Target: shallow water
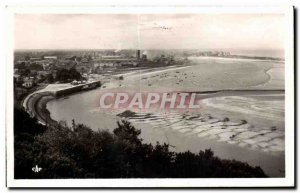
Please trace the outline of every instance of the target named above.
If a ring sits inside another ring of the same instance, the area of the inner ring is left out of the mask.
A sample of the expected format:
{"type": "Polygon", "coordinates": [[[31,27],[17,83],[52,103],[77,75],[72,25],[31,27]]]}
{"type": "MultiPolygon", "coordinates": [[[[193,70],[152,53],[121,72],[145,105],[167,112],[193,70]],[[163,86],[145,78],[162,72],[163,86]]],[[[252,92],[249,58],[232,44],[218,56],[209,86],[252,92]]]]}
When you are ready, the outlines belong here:
{"type": "MultiPolygon", "coordinates": [[[[240,131],[249,132],[241,135],[242,141],[230,140],[230,137],[236,134],[236,130],[227,129],[225,133],[215,123],[214,130],[208,128],[207,132],[202,132],[205,127],[200,125],[200,121],[184,119],[180,113],[169,114],[169,118],[166,123],[166,117],[159,112],[154,115],[156,119],[145,118],[139,119],[127,117],[136,127],[142,129],[141,137],[146,143],[166,142],[173,146],[174,151],[182,151],[189,150],[195,152],[207,148],[211,148],[217,156],[224,158],[245,161],[252,165],[260,165],[270,176],[284,176],[284,94],[267,94],[258,96],[253,94],[246,96],[220,96],[203,100],[201,114],[211,114],[217,121],[229,116],[231,122],[238,122],[242,119],[246,119],[255,131],[270,129],[273,125],[277,127],[275,134],[281,131],[282,135],[278,137],[278,141],[273,135],[275,145],[263,144],[270,138],[252,138],[255,133],[250,133],[249,128],[244,125],[239,127],[240,131]]],[[[178,69],[169,69],[158,72],[137,73],[124,75],[124,80],[110,80],[106,85],[106,89],[102,88],[72,95],[67,99],[60,99],[48,102],[47,107],[51,113],[51,117],[56,120],[64,120],[70,124],[74,118],[78,123],[83,123],[94,129],[107,129],[111,131],[117,126],[116,121],[121,119],[115,116],[116,112],[112,113],[102,112],[98,109],[99,104],[100,92],[114,88],[139,91],[143,90],[174,91],[198,91],[236,89],[268,89],[284,89],[284,64],[281,62],[208,58],[190,58],[193,62],[191,66],[178,69]]]]}

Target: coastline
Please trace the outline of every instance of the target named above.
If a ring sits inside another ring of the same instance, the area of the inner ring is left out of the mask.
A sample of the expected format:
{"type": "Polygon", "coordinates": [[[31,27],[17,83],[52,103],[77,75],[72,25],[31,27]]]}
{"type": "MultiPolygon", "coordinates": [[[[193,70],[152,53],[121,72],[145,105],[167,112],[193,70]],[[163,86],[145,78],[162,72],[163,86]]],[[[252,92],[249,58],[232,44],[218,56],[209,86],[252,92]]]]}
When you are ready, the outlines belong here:
{"type": "MultiPolygon", "coordinates": [[[[217,154],[224,158],[232,158],[239,160],[244,158],[234,152],[240,152],[241,155],[244,152],[253,155],[253,159],[259,156],[261,159],[269,161],[275,159],[276,164],[271,164],[275,166],[268,166],[268,164],[262,163],[258,163],[272,176],[282,176],[284,173],[271,170],[284,168],[284,162],[279,155],[275,155],[271,152],[267,153],[256,149],[247,148],[240,146],[236,144],[229,144],[222,140],[218,135],[221,135],[227,139],[235,133],[231,135],[227,134],[229,132],[233,132],[226,129],[221,129],[219,124],[223,124],[223,122],[219,120],[214,120],[220,122],[215,124],[210,124],[215,128],[214,132],[219,132],[219,130],[223,132],[228,130],[228,132],[223,134],[219,133],[215,135],[211,133],[213,131],[208,132],[203,130],[206,126],[199,125],[197,129],[192,130],[195,134],[189,136],[189,128],[181,129],[181,126],[186,126],[179,123],[171,128],[164,129],[158,128],[151,129],[146,126],[145,122],[141,123],[144,128],[143,132],[150,136],[151,140],[157,140],[152,136],[157,135],[162,135],[158,138],[166,138],[167,142],[173,146],[176,146],[176,151],[183,151],[187,150],[198,151],[198,148],[214,148],[217,154]],[[218,138],[222,142],[216,142],[218,138]],[[226,152],[222,152],[225,148],[226,152]],[[209,134],[204,136],[207,132],[209,134]],[[213,138],[213,140],[209,139],[213,138]],[[181,141],[181,143],[177,142],[181,141]],[[185,149],[190,148],[192,149],[185,149]]],[[[254,87],[246,89],[231,89],[203,91],[199,89],[195,92],[204,98],[212,98],[221,96],[242,94],[248,92],[253,95],[257,92],[266,94],[279,93],[284,93],[284,89],[272,89],[257,88],[254,87]]],[[[54,116],[54,120],[51,119],[50,113],[47,108],[47,102],[57,99],[55,97],[51,98],[51,93],[40,93],[43,97],[34,96],[40,99],[35,101],[39,104],[32,106],[35,108],[40,107],[42,110],[36,112],[40,113],[39,120],[45,124],[53,121],[57,124],[55,120],[60,121],[54,116]]],[[[151,71],[147,70],[142,72],[137,71],[129,74],[124,74],[126,80],[133,75],[137,74],[140,76],[145,73],[146,75],[151,76],[155,73],[166,73],[166,71],[161,71],[163,69],[152,70],[151,71]]],[[[113,74],[107,84],[118,85],[113,83],[115,83],[119,81],[113,74]]],[[[246,161],[253,166],[258,164],[257,160],[249,160],[245,159],[241,161],[246,161]]],[[[275,154],[279,154],[284,153],[281,148],[275,150],[275,154]]],[[[178,67],[168,67],[167,71],[175,71],[178,67]]],[[[267,72],[271,68],[263,72],[267,75],[268,83],[270,80],[269,73],[267,72]]],[[[246,124],[244,126],[240,126],[243,131],[248,128],[243,128],[250,125],[246,124]]],[[[249,143],[255,142],[253,139],[248,139],[249,143]]],[[[218,119],[214,113],[210,113],[213,117],[218,119]]],[[[243,137],[252,138],[248,134],[243,137]]],[[[229,118],[234,122],[236,122],[236,120],[229,118]]],[[[262,138],[267,136],[263,136],[258,140],[262,140],[262,138]]],[[[273,135],[272,133],[267,135],[273,135]]],[[[80,123],[87,124],[82,122],[80,123]]],[[[120,74],[116,76],[122,75],[120,74]]]]}
{"type": "MultiPolygon", "coordinates": [[[[185,151],[189,150],[193,152],[197,152],[199,150],[195,147],[207,148],[212,148],[219,157],[226,159],[232,159],[232,155],[237,160],[246,162],[253,166],[258,164],[254,158],[258,155],[264,160],[267,160],[266,163],[272,160],[275,165],[282,170],[282,160],[279,155],[267,154],[263,152],[254,149],[250,149],[239,146],[235,144],[229,144],[224,141],[221,141],[216,143],[209,138],[205,138],[201,137],[199,141],[198,136],[190,135],[184,134],[186,135],[180,135],[176,129],[176,131],[172,129],[163,130],[156,128],[153,130],[160,133],[164,136],[161,137],[167,137],[167,140],[171,146],[171,149],[173,149],[177,152],[185,151]],[[248,154],[252,158],[250,160],[243,156],[244,153],[235,153],[237,152],[241,152],[242,150],[248,154]],[[227,147],[227,153],[222,150],[225,147],[227,147]],[[179,143],[180,144],[185,144],[185,147],[180,147],[179,143]],[[193,149],[186,149],[191,146],[195,146],[193,149]],[[180,139],[179,141],[175,139],[180,139]]],[[[31,99],[36,104],[28,108],[35,108],[37,115],[38,120],[43,124],[51,127],[59,125],[59,123],[51,118],[50,113],[46,107],[46,104],[50,101],[57,99],[50,93],[44,92],[33,95],[31,99]]],[[[276,177],[280,177],[284,175],[284,173],[278,172],[273,169],[269,164],[265,164],[263,161],[259,166],[263,168],[268,175],[276,177]]],[[[148,129],[144,122],[143,124],[148,132],[150,132],[149,127],[148,129]]],[[[133,125],[139,126],[137,123],[133,125]]]]}
{"type": "MultiPolygon", "coordinates": [[[[55,127],[58,123],[58,121],[52,119],[49,111],[47,108],[47,103],[52,100],[58,99],[60,97],[64,97],[81,92],[84,92],[84,90],[72,90],[77,86],[67,86],[64,84],[49,84],[49,85],[33,92],[28,95],[22,100],[21,105],[32,117],[36,117],[40,123],[44,125],[49,124],[55,127]]],[[[110,76],[114,77],[125,76],[131,77],[130,76],[138,75],[143,72],[146,73],[159,73],[162,71],[171,71],[183,68],[191,67],[188,65],[184,66],[180,65],[174,65],[172,66],[168,66],[165,68],[152,68],[137,70],[133,72],[127,73],[129,72],[114,74],[110,76]]],[[[97,84],[96,88],[102,86],[99,80],[92,82],[87,84],[92,84],[96,82],[97,84]]],[[[82,87],[85,85],[79,85],[76,87],[82,87]]],[[[105,81],[101,80],[102,83],[105,84],[105,81]]]]}
{"type": "Polygon", "coordinates": [[[30,96],[27,101],[26,106],[27,111],[32,117],[36,117],[41,124],[44,125],[51,126],[55,126],[58,124],[57,121],[53,120],[50,115],[50,113],[46,107],[47,103],[52,100],[56,99],[54,95],[52,93],[48,92],[39,92],[41,93],[36,93],[30,96]]]}
{"type": "Polygon", "coordinates": [[[222,59],[226,59],[243,60],[250,60],[267,61],[272,61],[277,62],[275,61],[281,62],[286,60],[284,58],[272,57],[261,57],[241,55],[231,55],[229,56],[189,56],[192,57],[196,57],[207,58],[222,59]]]}

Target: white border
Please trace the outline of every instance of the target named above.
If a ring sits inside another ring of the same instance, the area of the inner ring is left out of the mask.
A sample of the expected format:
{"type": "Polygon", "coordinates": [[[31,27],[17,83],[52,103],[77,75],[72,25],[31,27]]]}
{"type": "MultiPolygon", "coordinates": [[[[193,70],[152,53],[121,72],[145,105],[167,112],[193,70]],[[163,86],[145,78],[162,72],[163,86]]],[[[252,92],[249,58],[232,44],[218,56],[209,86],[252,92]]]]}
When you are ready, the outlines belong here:
{"type": "Polygon", "coordinates": [[[163,7],[153,7],[137,6],[131,7],[125,6],[121,7],[95,6],[91,7],[83,6],[79,7],[55,6],[50,7],[34,6],[8,6],[6,9],[6,35],[7,39],[6,46],[6,94],[6,117],[7,151],[7,186],[10,187],[289,187],[294,186],[294,143],[294,52],[293,15],[293,9],[291,6],[279,7],[191,7],[186,6],[182,7],[175,6],[163,7]],[[14,40],[13,17],[14,13],[218,13],[242,13],[284,13],[286,17],[285,50],[285,109],[285,139],[285,152],[286,178],[251,179],[247,178],[225,179],[218,178],[216,179],[207,178],[195,179],[69,179],[33,180],[16,180],[13,178],[14,170],[13,133],[13,50],[14,40]]]}

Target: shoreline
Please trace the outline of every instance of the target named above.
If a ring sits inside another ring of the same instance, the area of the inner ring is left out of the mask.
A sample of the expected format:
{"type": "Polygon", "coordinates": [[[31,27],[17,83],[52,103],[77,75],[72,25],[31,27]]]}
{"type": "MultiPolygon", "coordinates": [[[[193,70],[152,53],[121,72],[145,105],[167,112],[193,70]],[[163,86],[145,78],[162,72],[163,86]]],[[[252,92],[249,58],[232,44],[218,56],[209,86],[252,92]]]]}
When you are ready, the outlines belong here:
{"type": "MultiPolygon", "coordinates": [[[[254,148],[246,147],[244,143],[240,145],[223,141],[226,140],[235,133],[230,133],[238,126],[242,132],[250,124],[235,121],[231,119],[227,122],[221,121],[212,113],[212,119],[207,120],[212,123],[205,124],[205,122],[201,121],[201,117],[185,117],[197,122],[198,118],[200,119],[199,126],[191,131],[186,128],[181,129],[182,126],[188,126],[176,121],[174,116],[170,121],[169,124],[175,123],[174,125],[163,129],[159,126],[163,123],[158,120],[155,129],[150,125],[146,124],[147,120],[142,120],[137,117],[136,121],[131,123],[137,128],[142,127],[142,133],[141,137],[144,139],[149,134],[155,133],[159,135],[159,139],[167,140],[167,141],[171,147],[172,151],[180,152],[189,150],[193,152],[198,152],[199,149],[208,148],[212,148],[215,153],[222,158],[227,159],[234,159],[246,162],[253,166],[258,165],[264,169],[270,176],[277,177],[281,177],[285,175],[282,171],[284,167],[284,162],[280,155],[284,155],[284,151],[266,152],[254,148]],[[247,152],[247,154],[252,155],[251,159],[246,158],[242,152],[247,152]],[[257,162],[256,158],[258,156],[267,161],[261,162],[257,162]],[[222,129],[223,122],[227,125],[227,129],[222,129]],[[269,160],[274,160],[274,164],[268,165],[269,160]],[[207,129],[211,129],[210,124],[214,129],[210,131],[204,131],[207,129]],[[215,137],[213,132],[218,131],[219,131],[215,137]],[[206,133],[210,135],[202,135],[206,133]]],[[[274,135],[273,131],[269,129],[267,133],[265,128],[259,134],[258,131],[251,131],[246,135],[240,136],[237,140],[235,136],[232,140],[235,141],[241,139],[251,134],[248,140],[253,141],[254,133],[261,135],[265,135],[260,137],[267,137],[267,135],[274,135]]],[[[39,100],[38,102],[42,103],[43,108],[46,108],[46,104],[51,100],[39,100]]],[[[152,140],[152,144],[157,143],[152,140]]],[[[42,93],[46,96],[48,93],[42,93]]],[[[150,136],[151,140],[155,139],[150,136]]],[[[156,114],[154,118],[158,118],[156,114]]],[[[144,141],[149,142],[149,139],[144,141]]],[[[161,140],[156,140],[162,142],[161,140]]]]}
{"type": "Polygon", "coordinates": [[[203,58],[222,59],[226,59],[243,60],[247,60],[264,61],[270,61],[279,62],[283,62],[286,60],[282,58],[268,57],[253,56],[237,55],[231,55],[229,56],[190,56],[188,57],[203,58]]]}
{"type": "MultiPolygon", "coordinates": [[[[31,93],[31,95],[27,97],[26,98],[26,103],[24,99],[23,107],[24,106],[26,106],[26,111],[32,116],[36,116],[41,124],[46,125],[47,121],[57,125],[58,124],[57,120],[53,120],[51,117],[51,114],[47,108],[47,103],[50,101],[60,98],[73,95],[73,94],[77,94],[80,92],[64,95],[59,97],[55,97],[55,94],[54,94],[50,92],[39,92],[35,93],[31,93]]],[[[197,91],[193,92],[196,93],[201,96],[201,99],[214,98],[214,97],[225,96],[234,96],[234,93],[245,92],[260,92],[267,93],[265,92],[275,93],[279,92],[281,93],[285,91],[281,89],[267,90],[259,90],[261,89],[253,90],[255,89],[247,90],[244,89],[240,90],[226,89],[224,90],[202,91],[197,91]]]]}
{"type": "Polygon", "coordinates": [[[47,87],[51,87],[55,84],[50,84],[46,87],[42,89],[29,94],[29,95],[25,97],[21,106],[22,106],[28,114],[32,117],[36,117],[41,124],[44,125],[56,126],[58,125],[58,121],[54,120],[51,118],[51,114],[48,110],[47,108],[47,104],[49,101],[68,96],[78,93],[97,88],[101,86],[101,82],[99,81],[94,81],[89,83],[75,86],[72,85],[62,89],[58,89],[52,88],[48,89],[47,87]],[[88,89],[84,87],[88,86],[88,89]]]}
{"type": "MultiPolygon", "coordinates": [[[[132,118],[134,126],[138,129],[142,129],[141,137],[154,144],[158,141],[160,142],[165,141],[171,146],[171,150],[178,152],[187,151],[197,152],[200,149],[211,148],[219,157],[227,159],[234,159],[246,162],[253,166],[258,165],[264,169],[268,175],[275,177],[281,177],[285,175],[284,168],[284,159],[285,149],[281,145],[284,138],[274,139],[278,135],[284,135],[284,131],[276,132],[269,124],[268,128],[258,127],[252,128],[248,117],[243,118],[248,122],[242,124],[235,117],[225,116],[231,119],[225,122],[224,116],[212,111],[206,115],[194,117],[189,115],[182,119],[182,114],[176,115],[166,120],[164,116],[154,115],[149,120],[142,116],[149,117],[149,115],[139,115],[132,118]],[[153,125],[148,122],[155,120],[153,125]],[[191,126],[190,123],[196,124],[191,126]],[[268,142],[272,142],[271,146],[268,142]],[[249,155],[250,157],[244,156],[249,155]]],[[[35,114],[41,124],[52,126],[59,125],[60,120],[64,120],[63,116],[56,116],[54,111],[51,108],[47,109],[47,102],[79,93],[67,93],[63,96],[56,96],[49,92],[38,92],[31,95],[28,100],[28,109],[35,114]],[[51,117],[51,111],[52,113],[53,120],[51,117]]],[[[251,87],[245,87],[246,89],[218,89],[205,90],[200,87],[194,87],[195,93],[203,99],[223,96],[246,95],[266,95],[279,93],[284,95],[285,89],[270,89],[251,87]]],[[[145,74],[150,77],[155,73],[164,73],[178,69],[194,66],[192,64],[187,66],[171,66],[160,68],[142,69],[131,72],[126,72],[123,74],[115,74],[109,75],[100,79],[104,86],[111,84],[117,88],[118,76],[124,76],[125,80],[130,77],[145,74]]],[[[79,122],[88,125],[95,131],[97,129],[87,123],[95,124],[91,120],[92,116],[88,117],[80,114],[81,119],[74,117],[75,121],[79,120],[79,122]]],[[[54,84],[44,90],[63,90],[68,88],[58,84],[54,84]]],[[[263,69],[268,83],[273,75],[268,72],[273,68],[263,69]]],[[[101,129],[106,129],[102,122],[96,121],[95,125],[101,125],[101,129]]],[[[176,92],[185,92],[179,88],[176,92]]],[[[70,124],[69,119],[66,119],[68,124],[70,124]]],[[[65,110],[61,110],[63,115],[65,110]]],[[[103,119],[109,120],[105,116],[103,119]]],[[[68,109],[68,106],[63,107],[68,109]]]]}
{"type": "MultiPolygon", "coordinates": [[[[51,84],[49,89],[46,88],[32,93],[24,99],[23,105],[28,112],[32,116],[37,116],[40,122],[45,125],[48,122],[55,124],[59,121],[51,119],[51,115],[47,108],[47,103],[50,101],[60,97],[65,97],[75,93],[76,94],[77,92],[72,91],[73,87],[60,87],[60,84],[51,84]],[[34,100],[36,104],[32,105],[27,104],[34,100]],[[59,92],[64,93],[58,95],[59,92]]],[[[254,94],[258,95],[265,94],[285,94],[285,89],[279,89],[249,88],[247,89],[222,89],[190,91],[184,91],[176,90],[172,92],[184,92],[189,93],[193,92],[200,96],[201,100],[210,98],[232,96],[248,95],[254,94]]],[[[181,66],[173,65],[175,66],[169,66],[165,68],[152,68],[147,70],[143,69],[138,71],[135,71],[131,73],[125,72],[125,74],[111,75],[111,77],[123,75],[127,78],[133,77],[139,75],[144,74],[148,75],[149,74],[161,73],[167,71],[173,71],[192,66],[193,65],[181,66]]],[[[264,74],[268,75],[267,82],[269,82],[272,76],[267,72],[273,68],[269,67],[271,68],[264,69],[264,74]]],[[[106,82],[103,80],[100,81],[104,84],[99,87],[106,86],[106,82]]]]}
{"type": "MultiPolygon", "coordinates": [[[[25,109],[32,116],[37,116],[40,122],[45,125],[47,121],[57,125],[58,121],[51,118],[51,115],[47,108],[47,103],[52,100],[62,97],[70,96],[70,95],[78,93],[78,92],[67,92],[61,96],[57,96],[57,92],[64,92],[65,90],[72,89],[72,88],[64,88],[59,90],[53,91],[46,91],[42,92],[45,88],[37,91],[25,97],[24,101],[22,105],[25,109]],[[29,101],[32,97],[36,104],[34,105],[28,105],[29,101]]],[[[231,96],[240,95],[245,95],[253,93],[259,93],[263,94],[270,93],[270,94],[285,93],[285,89],[257,89],[249,88],[247,89],[226,89],[212,90],[190,91],[173,91],[176,92],[182,92],[191,93],[191,92],[195,93],[201,97],[201,100],[210,98],[219,97],[231,96]]],[[[160,73],[166,71],[172,71],[192,66],[193,65],[181,66],[176,65],[172,66],[169,66],[165,69],[160,68],[142,69],[142,72],[138,71],[135,71],[131,73],[126,72],[125,74],[116,74],[111,77],[123,75],[127,77],[131,77],[134,76],[139,75],[144,72],[146,74],[151,73],[160,73]]],[[[267,68],[269,69],[264,69],[264,73],[268,76],[268,83],[272,76],[267,72],[273,68],[267,68]]],[[[101,87],[106,85],[105,81],[102,80],[104,84],[99,86],[101,87]]],[[[80,91],[81,93],[85,91],[80,91]]],[[[234,58],[229,58],[232,59],[234,58]]]]}

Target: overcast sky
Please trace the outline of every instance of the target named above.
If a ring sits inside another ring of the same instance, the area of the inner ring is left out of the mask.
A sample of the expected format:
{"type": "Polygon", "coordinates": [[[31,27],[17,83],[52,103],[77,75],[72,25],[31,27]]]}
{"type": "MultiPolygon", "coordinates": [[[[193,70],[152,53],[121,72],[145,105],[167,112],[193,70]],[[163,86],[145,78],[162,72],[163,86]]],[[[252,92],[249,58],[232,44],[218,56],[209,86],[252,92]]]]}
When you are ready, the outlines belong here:
{"type": "Polygon", "coordinates": [[[15,14],[15,48],[18,49],[138,49],[218,49],[222,48],[235,49],[284,49],[284,15],[274,14],[182,14],[172,15],[168,14],[136,15],[126,15],[80,14],[15,14]]]}

